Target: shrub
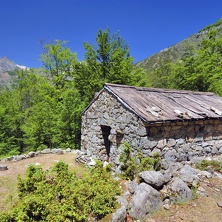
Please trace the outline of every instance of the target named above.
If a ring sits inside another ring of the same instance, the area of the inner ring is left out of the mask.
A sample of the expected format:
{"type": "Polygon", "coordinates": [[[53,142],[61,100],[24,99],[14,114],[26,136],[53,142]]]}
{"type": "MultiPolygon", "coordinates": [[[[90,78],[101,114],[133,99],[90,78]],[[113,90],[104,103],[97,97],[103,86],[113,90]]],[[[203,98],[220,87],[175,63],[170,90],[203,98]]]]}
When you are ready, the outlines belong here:
{"type": "Polygon", "coordinates": [[[75,174],[68,171],[68,165],[62,162],[57,162],[51,169],[44,171],[39,167],[30,165],[27,170],[25,179],[19,177],[18,182],[19,198],[19,202],[11,211],[0,216],[0,221],[74,221],[78,222],[87,221],[89,215],[98,219],[113,211],[116,207],[116,195],[120,194],[120,188],[118,182],[111,177],[111,172],[102,167],[102,163],[98,162],[98,164],[87,173],[83,175],[81,179],[77,178],[75,174]]]}
{"type": "Polygon", "coordinates": [[[161,160],[159,153],[155,153],[154,152],[153,157],[144,157],[142,154],[141,150],[138,149],[137,154],[136,156],[133,156],[132,151],[132,149],[128,143],[123,143],[122,146],[123,149],[120,155],[119,162],[120,160],[120,169],[122,172],[122,174],[121,174],[124,179],[128,179],[132,180],[137,176],[139,172],[149,170],[156,170],[156,171],[160,170],[161,166],[160,162],[161,160]]]}
{"type": "Polygon", "coordinates": [[[129,144],[127,143],[125,143],[121,146],[123,146],[123,152],[121,152],[119,159],[120,163],[121,161],[120,169],[122,172],[122,177],[126,179],[130,179],[130,180],[134,179],[134,178],[137,173],[137,167],[135,162],[135,158],[132,155],[132,150],[129,144]]]}
{"type": "Polygon", "coordinates": [[[197,168],[201,170],[208,170],[210,168],[215,171],[219,171],[218,172],[222,171],[222,162],[214,160],[202,160],[201,162],[196,164],[196,168],[197,168]]]}

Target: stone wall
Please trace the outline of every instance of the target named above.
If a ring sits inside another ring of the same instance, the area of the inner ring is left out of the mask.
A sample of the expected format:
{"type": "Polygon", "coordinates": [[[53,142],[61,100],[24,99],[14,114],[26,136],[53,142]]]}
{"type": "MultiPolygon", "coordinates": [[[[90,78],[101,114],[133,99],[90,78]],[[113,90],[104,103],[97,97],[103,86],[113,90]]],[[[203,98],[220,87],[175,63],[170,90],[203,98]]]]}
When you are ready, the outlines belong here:
{"type": "Polygon", "coordinates": [[[158,152],[166,159],[170,161],[178,161],[189,160],[195,156],[207,156],[221,154],[222,152],[222,120],[205,120],[181,122],[172,122],[160,124],[152,124],[145,126],[141,119],[131,111],[120,103],[113,95],[104,89],[98,97],[88,108],[84,113],[82,120],[82,130],[81,151],[85,152],[90,156],[103,160],[107,160],[107,156],[109,156],[109,160],[118,164],[118,159],[120,151],[120,144],[125,141],[129,143],[133,149],[135,153],[138,147],[140,148],[145,156],[158,152]],[[110,149],[106,149],[108,145],[110,149]]]}
{"type": "Polygon", "coordinates": [[[140,141],[140,136],[143,135],[146,130],[141,120],[134,114],[121,105],[121,103],[114,98],[111,94],[104,90],[85,112],[82,118],[82,131],[81,146],[81,150],[87,152],[87,154],[103,160],[107,160],[107,151],[105,145],[104,139],[101,126],[105,126],[110,127],[110,132],[108,136],[110,143],[110,160],[113,161],[117,158],[119,153],[118,148],[120,144],[124,141],[128,141],[133,147],[138,145],[140,141]],[[143,131],[141,135],[140,134],[141,129],[143,131]]]}
{"type": "Polygon", "coordinates": [[[147,136],[142,137],[140,147],[143,147],[143,152],[148,155],[150,155],[155,152],[159,152],[164,158],[170,161],[185,161],[190,159],[196,156],[210,156],[215,155],[222,154],[222,120],[217,119],[213,120],[205,120],[181,122],[173,122],[150,126],[147,127],[147,136]]]}

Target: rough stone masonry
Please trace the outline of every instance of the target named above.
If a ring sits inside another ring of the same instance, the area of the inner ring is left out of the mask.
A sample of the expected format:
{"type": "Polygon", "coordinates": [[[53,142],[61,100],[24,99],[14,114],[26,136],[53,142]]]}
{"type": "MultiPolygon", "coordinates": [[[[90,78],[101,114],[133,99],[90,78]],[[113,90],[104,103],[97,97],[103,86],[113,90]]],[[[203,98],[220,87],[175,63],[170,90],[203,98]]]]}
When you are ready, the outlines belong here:
{"type": "Polygon", "coordinates": [[[198,156],[210,156],[222,154],[222,119],[216,119],[192,120],[162,122],[162,123],[145,124],[134,112],[128,108],[126,104],[122,103],[111,93],[105,90],[103,90],[93,102],[88,107],[85,111],[82,117],[82,128],[81,151],[85,152],[90,156],[103,160],[103,161],[108,160],[118,165],[118,160],[120,152],[120,144],[127,141],[131,146],[135,153],[139,147],[144,155],[145,156],[152,156],[152,154],[157,152],[160,153],[163,158],[170,161],[186,161],[198,156]]]}

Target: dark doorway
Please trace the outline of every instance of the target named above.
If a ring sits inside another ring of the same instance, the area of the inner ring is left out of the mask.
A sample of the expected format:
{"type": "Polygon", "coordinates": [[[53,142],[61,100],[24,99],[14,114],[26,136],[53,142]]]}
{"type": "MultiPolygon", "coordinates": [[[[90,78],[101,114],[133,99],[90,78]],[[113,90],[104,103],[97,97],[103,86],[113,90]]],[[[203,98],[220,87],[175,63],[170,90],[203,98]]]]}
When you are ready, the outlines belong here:
{"type": "Polygon", "coordinates": [[[110,152],[110,142],[109,138],[108,138],[110,134],[111,128],[112,127],[108,126],[101,125],[102,135],[103,135],[104,143],[106,149],[107,157],[107,162],[109,162],[110,152]]]}

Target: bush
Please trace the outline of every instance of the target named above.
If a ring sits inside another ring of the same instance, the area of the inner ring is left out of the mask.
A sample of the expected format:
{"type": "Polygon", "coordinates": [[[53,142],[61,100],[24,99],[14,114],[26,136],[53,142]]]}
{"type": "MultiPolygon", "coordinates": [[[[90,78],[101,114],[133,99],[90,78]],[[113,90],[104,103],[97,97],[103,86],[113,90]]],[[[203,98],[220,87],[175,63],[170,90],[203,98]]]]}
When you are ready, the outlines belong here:
{"type": "Polygon", "coordinates": [[[219,171],[218,172],[222,171],[222,162],[214,160],[202,160],[201,162],[196,164],[196,168],[197,168],[201,170],[208,170],[209,168],[215,171],[219,171]]]}
{"type": "Polygon", "coordinates": [[[78,222],[87,221],[89,215],[98,219],[113,211],[116,207],[116,195],[120,195],[120,188],[118,182],[113,179],[110,172],[103,168],[100,162],[80,179],[76,177],[75,173],[69,172],[68,165],[62,162],[57,162],[51,169],[44,171],[39,167],[30,165],[27,170],[25,179],[18,177],[19,202],[11,211],[0,216],[0,221],[74,221],[78,222]]]}
{"type": "Polygon", "coordinates": [[[130,146],[128,143],[123,143],[122,146],[123,149],[120,155],[119,162],[120,160],[120,169],[122,172],[122,174],[121,174],[124,179],[128,179],[132,180],[136,177],[137,177],[139,172],[149,170],[156,170],[156,171],[160,170],[161,164],[160,165],[161,158],[159,154],[154,152],[153,157],[145,157],[143,156],[141,151],[138,149],[137,154],[136,156],[133,156],[131,147],[130,146]]]}

